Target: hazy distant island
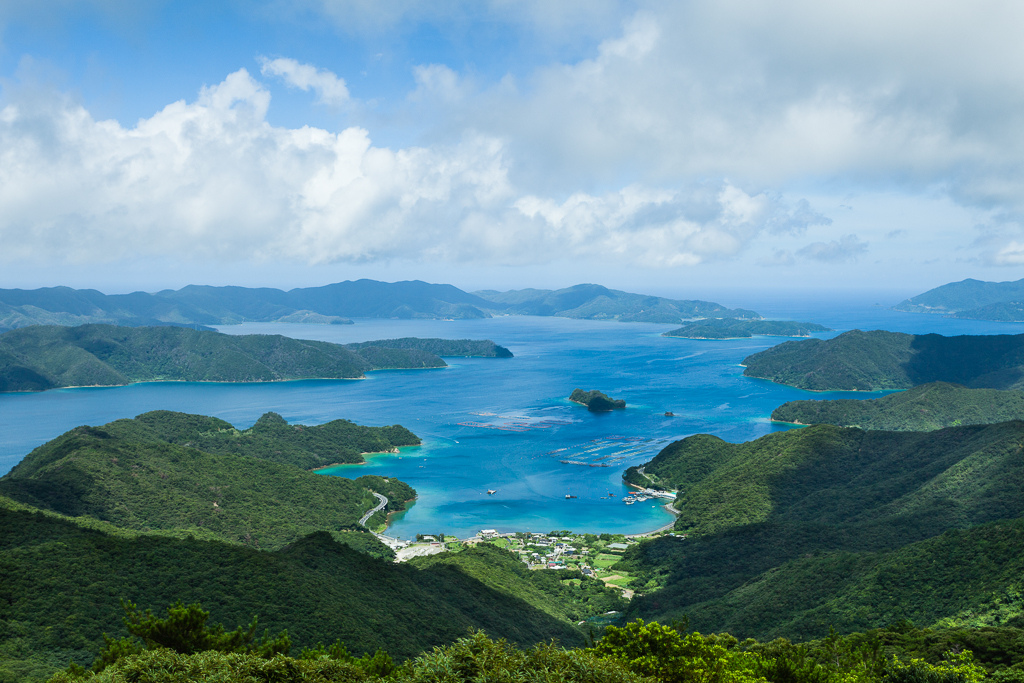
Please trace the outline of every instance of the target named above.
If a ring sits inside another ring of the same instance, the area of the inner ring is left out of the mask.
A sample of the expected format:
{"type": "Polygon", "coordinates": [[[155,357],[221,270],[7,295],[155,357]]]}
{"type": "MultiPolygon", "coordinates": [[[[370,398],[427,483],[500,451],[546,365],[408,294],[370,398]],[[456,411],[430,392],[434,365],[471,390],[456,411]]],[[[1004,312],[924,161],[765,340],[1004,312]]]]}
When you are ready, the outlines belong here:
{"type": "Polygon", "coordinates": [[[344,345],[319,341],[299,340],[277,335],[230,335],[181,327],[121,327],[109,325],[84,325],[75,327],[37,326],[21,328],[0,335],[0,392],[35,391],[74,386],[114,386],[147,381],[261,382],[300,379],[356,379],[371,370],[437,368],[447,367],[438,354],[510,357],[510,351],[489,341],[424,339],[407,339],[344,345]]]}
{"type": "Polygon", "coordinates": [[[929,431],[953,426],[987,424],[1024,419],[1024,392],[1014,390],[974,389],[944,382],[933,382],[875,399],[804,400],[788,402],[773,410],[771,420],[799,424],[828,424],[875,430],[910,431],[929,431]]]}
{"type": "Polygon", "coordinates": [[[932,382],[949,382],[972,388],[1024,389],[1024,335],[968,335],[947,337],[936,334],[914,335],[877,330],[868,332],[853,330],[828,340],[814,339],[786,342],[748,357],[743,361],[745,376],[765,379],[812,391],[846,390],[854,391],[901,390],[932,382]]]}
{"type": "Polygon", "coordinates": [[[605,394],[598,390],[585,391],[579,388],[575,388],[569,397],[570,401],[586,406],[590,411],[599,412],[604,412],[626,408],[626,404],[625,400],[617,399],[612,399],[605,394]]]}
{"type": "Polygon", "coordinates": [[[1024,322],[1024,280],[1001,282],[990,282],[968,279],[958,282],[946,284],[910,298],[894,306],[894,310],[913,312],[941,314],[949,317],[1006,322],[1024,322]]]}
{"type": "Polygon", "coordinates": [[[706,340],[740,338],[748,338],[754,335],[796,337],[809,337],[812,333],[831,331],[830,329],[819,324],[774,320],[744,320],[733,318],[708,318],[691,322],[679,328],[662,334],[662,336],[706,340]]]}
{"type": "Polygon", "coordinates": [[[389,283],[365,279],[286,291],[270,288],[222,287],[190,285],[178,290],[107,295],[95,290],[78,290],[66,287],[53,287],[30,290],[0,289],[0,332],[31,325],[75,325],[98,323],[137,326],[172,325],[209,326],[250,322],[271,322],[349,324],[355,318],[424,319],[477,319],[500,315],[528,315],[639,322],[680,323],[688,319],[708,317],[760,318],[755,311],[728,308],[716,303],[697,300],[677,300],[613,290],[594,284],[582,284],[554,291],[529,289],[504,292],[488,291],[469,293],[450,285],[411,281],[389,283]]]}

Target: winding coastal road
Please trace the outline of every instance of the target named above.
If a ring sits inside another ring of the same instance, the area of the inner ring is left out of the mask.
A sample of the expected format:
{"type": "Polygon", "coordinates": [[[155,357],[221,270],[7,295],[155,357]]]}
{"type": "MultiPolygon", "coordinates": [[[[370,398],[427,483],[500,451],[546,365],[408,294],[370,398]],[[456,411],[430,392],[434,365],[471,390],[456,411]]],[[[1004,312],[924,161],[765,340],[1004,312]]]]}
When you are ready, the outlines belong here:
{"type": "Polygon", "coordinates": [[[374,514],[385,507],[389,502],[387,497],[375,492],[370,492],[377,498],[379,502],[377,506],[370,510],[359,520],[359,524],[365,526],[368,519],[374,514]]]}

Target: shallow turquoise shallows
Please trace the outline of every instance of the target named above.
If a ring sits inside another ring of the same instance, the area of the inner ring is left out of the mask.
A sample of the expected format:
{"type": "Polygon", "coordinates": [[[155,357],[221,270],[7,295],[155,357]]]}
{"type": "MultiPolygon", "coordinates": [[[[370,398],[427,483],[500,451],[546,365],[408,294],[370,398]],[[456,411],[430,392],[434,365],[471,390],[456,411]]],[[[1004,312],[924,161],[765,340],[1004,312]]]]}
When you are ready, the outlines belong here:
{"type": "MultiPolygon", "coordinates": [[[[65,389],[35,394],[0,394],[0,472],[7,472],[26,452],[76,425],[104,423],[158,408],[214,415],[245,429],[266,411],[276,411],[292,422],[312,424],[343,418],[370,425],[403,424],[422,438],[425,444],[394,454],[373,455],[367,465],[332,468],[321,474],[353,477],[368,473],[399,477],[416,488],[420,498],[407,512],[393,518],[389,533],[406,539],[418,533],[469,535],[480,529],[549,531],[554,529],[638,533],[663,526],[673,518],[654,501],[624,505],[621,473],[626,467],[650,460],[665,444],[693,433],[708,432],[730,441],[743,441],[788,427],[768,422],[772,409],[789,399],[843,397],[870,398],[872,394],[814,394],[742,376],[741,360],[748,355],[785,340],[763,337],[742,340],[700,341],[660,337],[671,326],[529,317],[502,317],[484,320],[454,321],[357,320],[353,326],[250,324],[222,328],[231,334],[270,333],[345,343],[407,336],[490,339],[513,350],[513,359],[448,359],[449,369],[375,372],[367,380],[287,382],[256,384],[152,383],[112,388],[65,389]],[[627,410],[596,414],[566,400],[574,387],[599,390],[628,402],[627,410]]],[[[1024,326],[955,320],[892,312],[879,307],[820,305],[750,305],[766,315],[823,323],[840,331],[853,328],[946,333],[1021,333],[1024,326]]]]}

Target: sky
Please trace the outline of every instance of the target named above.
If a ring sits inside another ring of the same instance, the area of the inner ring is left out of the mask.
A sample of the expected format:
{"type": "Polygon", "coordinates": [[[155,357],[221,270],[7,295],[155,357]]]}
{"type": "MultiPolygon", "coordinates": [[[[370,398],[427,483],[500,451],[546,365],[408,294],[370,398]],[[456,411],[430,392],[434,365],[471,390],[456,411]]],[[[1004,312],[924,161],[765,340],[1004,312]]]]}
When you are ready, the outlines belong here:
{"type": "Polygon", "coordinates": [[[0,5],[0,287],[74,286],[114,293],[198,284],[297,287],[361,278],[445,282],[467,289],[557,288],[588,281],[632,291],[681,296],[720,291],[891,291],[910,295],[964,277],[1000,281],[1024,278],[1024,5],[1015,0],[779,1],[459,0],[1,0],[0,5]]]}

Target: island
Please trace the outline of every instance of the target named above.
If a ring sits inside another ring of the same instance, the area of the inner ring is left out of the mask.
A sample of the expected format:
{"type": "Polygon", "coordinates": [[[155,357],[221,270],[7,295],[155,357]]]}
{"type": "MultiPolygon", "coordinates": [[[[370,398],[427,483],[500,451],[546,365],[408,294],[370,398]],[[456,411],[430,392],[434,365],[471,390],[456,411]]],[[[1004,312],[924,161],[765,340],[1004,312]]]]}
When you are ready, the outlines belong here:
{"type": "Polygon", "coordinates": [[[946,284],[900,302],[892,309],[900,311],[938,314],[959,318],[1008,322],[1017,322],[1024,321],[1024,279],[1007,282],[987,282],[968,278],[962,281],[946,284]]]}
{"type": "Polygon", "coordinates": [[[710,318],[690,322],[679,328],[663,333],[661,336],[703,340],[715,340],[737,338],[747,338],[757,335],[764,336],[809,337],[812,333],[832,331],[828,328],[819,324],[777,320],[745,320],[733,318],[710,318]]]}
{"type": "Polygon", "coordinates": [[[598,390],[585,391],[579,388],[575,388],[569,397],[570,401],[586,406],[590,411],[597,412],[604,412],[626,408],[626,404],[625,400],[617,399],[611,399],[605,394],[598,390]]]}
{"type": "Polygon", "coordinates": [[[146,327],[127,327],[93,324],[77,326],[29,326],[0,334],[0,392],[35,391],[74,386],[116,386],[148,381],[237,382],[263,382],[302,379],[359,379],[372,370],[444,368],[447,364],[434,351],[454,355],[475,355],[506,358],[512,353],[488,340],[401,339],[342,345],[319,341],[301,340],[279,335],[228,335],[217,332],[170,326],[146,327]]]}
{"type": "Polygon", "coordinates": [[[774,410],[770,417],[774,421],[805,425],[818,424],[858,427],[863,429],[905,431],[928,431],[954,426],[997,423],[1012,420],[1024,420],[1024,392],[1013,390],[973,389],[945,382],[933,382],[875,399],[804,400],[787,402],[774,410]]]}
{"type": "Polygon", "coordinates": [[[764,379],[812,391],[861,391],[902,390],[932,382],[948,382],[972,388],[1024,389],[1024,335],[968,335],[948,337],[936,334],[914,335],[877,330],[871,331],[851,330],[829,340],[813,339],[786,342],[747,357],[743,362],[745,376],[764,379]]]}

